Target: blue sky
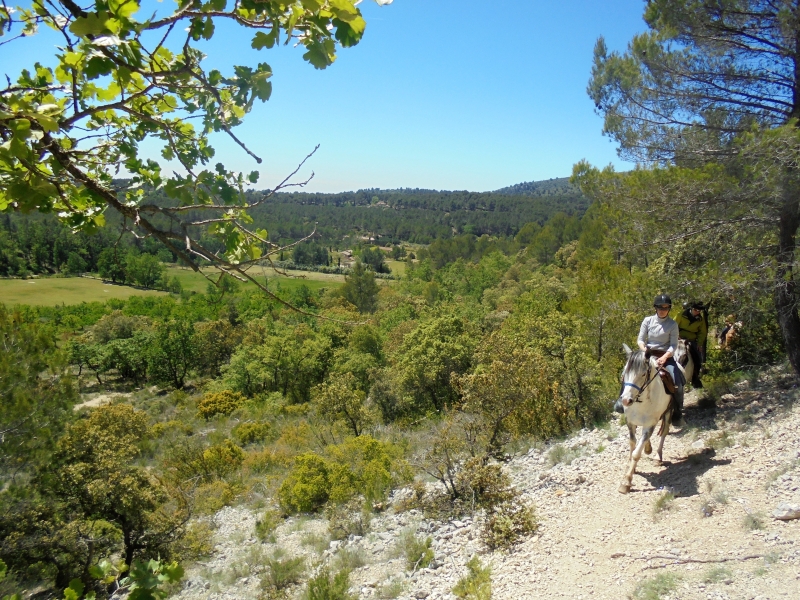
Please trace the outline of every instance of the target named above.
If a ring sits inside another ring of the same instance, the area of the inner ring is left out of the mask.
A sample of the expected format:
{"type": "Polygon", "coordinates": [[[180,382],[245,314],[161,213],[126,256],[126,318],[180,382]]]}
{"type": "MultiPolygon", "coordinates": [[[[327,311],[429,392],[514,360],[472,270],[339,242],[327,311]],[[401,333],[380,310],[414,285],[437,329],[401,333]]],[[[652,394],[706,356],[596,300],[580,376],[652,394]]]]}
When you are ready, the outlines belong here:
{"type": "MultiPolygon", "coordinates": [[[[233,143],[220,137],[213,142],[219,159],[233,169],[262,172],[258,187],[268,187],[285,177],[317,143],[321,147],[302,173],[316,172],[308,190],[330,192],[370,188],[410,187],[486,191],[525,181],[568,176],[574,163],[584,158],[599,166],[611,163],[622,170],[632,167],[617,158],[614,144],[602,135],[602,123],[585,91],[591,67],[593,45],[602,34],[611,49],[623,49],[634,34],[644,30],[642,0],[497,0],[398,0],[383,8],[367,0],[360,5],[368,26],[360,45],[340,51],[335,64],[321,72],[302,61],[303,48],[286,47],[258,52],[250,50],[250,35],[232,27],[222,29],[205,48],[209,68],[268,61],[273,69],[273,95],[268,103],[258,105],[236,132],[265,161],[259,166],[233,143]]],[[[30,52],[4,57],[0,47],[0,74],[12,71],[20,56],[29,58],[52,47],[43,36],[29,40],[30,52]]]]}

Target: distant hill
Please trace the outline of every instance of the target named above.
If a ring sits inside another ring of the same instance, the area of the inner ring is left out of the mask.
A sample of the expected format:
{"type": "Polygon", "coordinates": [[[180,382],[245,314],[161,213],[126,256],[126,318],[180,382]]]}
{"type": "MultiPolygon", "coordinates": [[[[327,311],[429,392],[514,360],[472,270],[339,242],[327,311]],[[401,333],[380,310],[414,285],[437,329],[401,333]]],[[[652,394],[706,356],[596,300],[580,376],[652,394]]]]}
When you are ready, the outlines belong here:
{"type": "Polygon", "coordinates": [[[569,178],[564,177],[562,178],[554,178],[546,180],[525,182],[498,189],[493,193],[512,195],[535,196],[559,196],[582,195],[579,189],[570,183],[569,178]]]}

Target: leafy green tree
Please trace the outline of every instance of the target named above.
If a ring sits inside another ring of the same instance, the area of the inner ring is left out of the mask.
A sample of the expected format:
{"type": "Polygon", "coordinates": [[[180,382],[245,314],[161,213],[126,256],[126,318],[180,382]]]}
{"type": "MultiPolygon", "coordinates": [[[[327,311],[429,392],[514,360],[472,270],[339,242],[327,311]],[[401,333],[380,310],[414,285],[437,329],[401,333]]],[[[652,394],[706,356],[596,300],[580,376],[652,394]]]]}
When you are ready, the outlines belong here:
{"type": "Polygon", "coordinates": [[[196,364],[198,372],[206,375],[219,376],[223,365],[227,363],[242,340],[242,332],[225,319],[196,323],[195,328],[196,364]]]}
{"type": "Polygon", "coordinates": [[[267,63],[235,67],[230,73],[204,68],[204,50],[222,22],[241,27],[256,51],[295,41],[305,47],[304,59],[320,70],[334,62],[337,46],[351,47],[361,40],[366,24],[353,0],[268,0],[264,2],[197,1],[145,12],[136,0],[124,2],[98,0],[85,7],[68,0],[46,4],[32,1],[18,10],[0,6],[0,33],[9,35],[10,50],[17,38],[35,35],[39,29],[54,29],[62,41],[53,67],[33,64],[0,91],[0,136],[5,142],[0,153],[0,210],[38,210],[55,214],[69,225],[89,232],[103,225],[108,207],[120,213],[132,229],[161,241],[173,255],[196,268],[198,256],[256,282],[242,263],[278,250],[266,242],[266,231],[248,229],[246,210],[263,199],[247,200],[243,187],[258,180],[257,171],[247,175],[231,172],[219,164],[212,170],[205,167],[215,154],[210,142],[213,133],[226,134],[258,162],[262,162],[233,132],[256,102],[270,98],[272,70],[267,63]],[[140,150],[151,142],[159,143],[163,160],[180,162],[185,174],[166,180],[159,162],[140,150]],[[219,255],[185,233],[196,225],[211,222],[207,232],[218,239],[226,252],[219,255]],[[143,202],[143,185],[165,191],[169,203],[143,202]],[[121,190],[111,177],[122,169],[133,176],[121,190]]]}
{"type": "Polygon", "coordinates": [[[345,277],[345,283],[341,289],[342,296],[349,302],[358,308],[361,313],[373,313],[377,308],[377,302],[378,286],[376,282],[372,271],[368,270],[360,260],[357,260],[350,274],[345,277]]]}
{"type": "Polygon", "coordinates": [[[669,232],[659,238],[687,237],[719,228],[735,239],[740,253],[750,253],[745,228],[762,226],[772,248],[768,261],[751,260],[751,264],[774,263],[765,275],[772,278],[772,296],[786,351],[795,372],[800,373],[800,317],[797,310],[798,288],[794,272],[798,230],[800,226],[800,198],[796,162],[798,139],[796,128],[800,112],[800,74],[797,51],[800,40],[800,9],[793,0],[736,0],[722,3],[711,0],[654,0],[647,3],[644,16],[650,30],[634,37],[625,53],[609,52],[602,37],[597,43],[589,93],[605,118],[605,132],[618,141],[622,155],[676,166],[643,178],[636,172],[627,189],[636,189],[640,204],[657,207],[667,196],[671,202],[671,217],[680,212],[685,216],[681,232],[669,232]],[[644,178],[651,187],[648,194],[641,185],[644,178]]]}
{"type": "Polygon", "coordinates": [[[359,387],[356,379],[350,372],[343,375],[336,375],[333,379],[316,386],[312,392],[312,403],[318,415],[328,422],[342,421],[355,437],[361,435],[365,428],[374,422],[374,416],[365,404],[366,394],[359,387]]]}
{"type": "Polygon", "coordinates": [[[87,262],[76,252],[70,252],[67,259],[65,271],[70,274],[79,274],[85,272],[87,269],[87,262]]]}
{"type": "Polygon", "coordinates": [[[152,339],[152,344],[149,357],[149,373],[155,380],[173,385],[178,389],[182,389],[190,370],[194,367],[197,350],[193,323],[184,319],[173,319],[156,325],[152,339]]]}
{"type": "Polygon", "coordinates": [[[0,395],[2,402],[0,413],[0,481],[5,481],[16,473],[26,472],[53,448],[54,435],[71,417],[71,406],[77,399],[77,392],[70,377],[65,354],[57,348],[55,331],[35,319],[26,319],[22,313],[10,310],[0,303],[0,345],[3,349],[0,365],[0,395]]]}
{"type": "Polygon", "coordinates": [[[154,555],[177,536],[189,515],[179,497],[171,497],[166,488],[145,468],[131,465],[132,460],[140,454],[140,443],[148,433],[149,421],[146,415],[126,404],[113,404],[94,409],[88,417],[73,424],[59,441],[50,475],[55,494],[81,514],[84,519],[102,519],[114,525],[121,533],[124,560],[129,566],[138,553],[148,552],[154,555]],[[174,503],[170,506],[165,506],[168,500],[174,503]]]}
{"type": "Polygon", "coordinates": [[[127,280],[133,284],[149,288],[157,288],[163,286],[166,269],[156,256],[148,254],[137,254],[132,252],[126,257],[125,266],[125,272],[127,280]]]}
{"type": "Polygon", "coordinates": [[[430,409],[441,410],[455,402],[459,395],[453,384],[452,375],[464,374],[470,366],[476,340],[468,324],[456,317],[447,315],[434,318],[420,325],[404,337],[402,344],[393,357],[393,365],[395,373],[408,393],[415,397],[418,408],[424,410],[430,409]]]}
{"type": "Polygon", "coordinates": [[[385,254],[378,248],[366,247],[361,250],[360,258],[363,263],[368,266],[376,273],[387,273],[390,271],[385,262],[385,254]]]}
{"type": "Polygon", "coordinates": [[[116,248],[104,248],[101,252],[97,263],[98,273],[102,279],[110,280],[114,283],[123,282],[126,277],[124,267],[118,256],[116,248]]]}
{"type": "Polygon", "coordinates": [[[280,392],[292,403],[309,402],[313,386],[323,381],[328,371],[332,353],[331,339],[325,335],[316,332],[303,323],[293,327],[281,324],[260,343],[241,346],[233,355],[224,373],[224,380],[231,390],[237,391],[249,396],[265,392],[280,392]]]}

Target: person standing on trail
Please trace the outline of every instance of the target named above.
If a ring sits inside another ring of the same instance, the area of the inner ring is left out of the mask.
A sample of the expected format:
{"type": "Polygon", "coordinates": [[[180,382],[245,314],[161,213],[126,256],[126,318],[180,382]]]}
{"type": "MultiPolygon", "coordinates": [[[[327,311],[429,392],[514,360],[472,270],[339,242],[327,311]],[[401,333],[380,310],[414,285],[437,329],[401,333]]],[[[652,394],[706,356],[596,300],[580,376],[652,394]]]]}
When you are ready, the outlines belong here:
{"type": "Polygon", "coordinates": [[[679,330],[679,338],[685,340],[694,364],[694,368],[691,383],[694,388],[699,389],[703,387],[700,378],[700,371],[705,359],[704,352],[708,331],[708,327],[704,313],[706,306],[701,302],[695,301],[676,318],[679,330]]]}
{"type": "Polygon", "coordinates": [[[657,365],[669,373],[675,385],[675,391],[673,395],[675,400],[675,407],[673,413],[672,424],[678,427],[683,427],[684,378],[673,357],[678,345],[678,325],[669,315],[672,305],[671,298],[666,294],[658,294],[654,300],[655,314],[645,317],[641,325],[637,341],[639,348],[649,355],[657,357],[657,365]]]}

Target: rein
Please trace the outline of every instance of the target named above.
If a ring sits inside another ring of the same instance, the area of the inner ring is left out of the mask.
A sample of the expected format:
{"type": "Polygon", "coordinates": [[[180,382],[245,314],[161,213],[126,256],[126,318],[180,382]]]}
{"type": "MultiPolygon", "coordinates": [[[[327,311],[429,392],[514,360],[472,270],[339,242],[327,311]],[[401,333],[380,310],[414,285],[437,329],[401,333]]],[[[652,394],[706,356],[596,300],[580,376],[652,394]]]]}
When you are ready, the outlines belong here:
{"type": "MultiPolygon", "coordinates": [[[[623,389],[626,387],[631,387],[637,390],[638,392],[635,399],[631,401],[639,403],[644,402],[639,398],[643,392],[655,379],[659,375],[660,367],[651,378],[650,377],[642,387],[640,387],[633,383],[627,382],[623,382],[623,389]]],[[[648,362],[648,369],[646,377],[649,377],[651,366],[648,362]]]]}

